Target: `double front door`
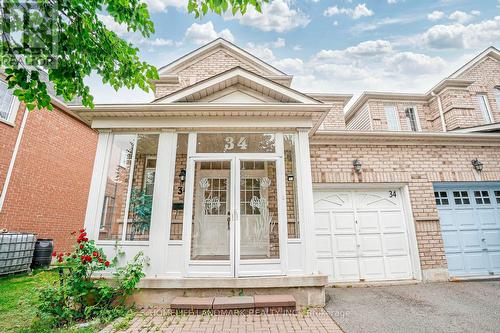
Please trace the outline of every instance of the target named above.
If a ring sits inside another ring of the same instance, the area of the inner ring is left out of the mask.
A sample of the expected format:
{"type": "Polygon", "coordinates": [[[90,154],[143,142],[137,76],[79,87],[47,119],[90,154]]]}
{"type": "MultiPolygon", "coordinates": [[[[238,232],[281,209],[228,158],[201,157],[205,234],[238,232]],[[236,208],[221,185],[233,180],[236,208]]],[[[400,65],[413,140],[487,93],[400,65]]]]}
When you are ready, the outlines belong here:
{"type": "Polygon", "coordinates": [[[184,221],[190,241],[186,252],[187,276],[229,276],[278,275],[283,273],[284,243],[287,231],[283,222],[284,204],[284,178],[282,162],[280,157],[244,158],[237,156],[229,157],[225,156],[221,158],[193,157],[189,162],[188,195],[193,199],[184,221]]]}

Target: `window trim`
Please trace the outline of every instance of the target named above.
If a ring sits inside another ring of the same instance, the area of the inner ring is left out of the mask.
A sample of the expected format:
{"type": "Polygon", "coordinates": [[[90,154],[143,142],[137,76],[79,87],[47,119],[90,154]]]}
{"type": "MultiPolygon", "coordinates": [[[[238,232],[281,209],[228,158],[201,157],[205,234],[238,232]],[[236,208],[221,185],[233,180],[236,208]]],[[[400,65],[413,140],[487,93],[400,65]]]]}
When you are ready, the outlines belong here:
{"type": "Polygon", "coordinates": [[[388,104],[384,105],[384,113],[386,118],[387,128],[388,131],[393,131],[393,132],[397,131],[401,131],[401,125],[399,117],[399,112],[397,106],[398,105],[391,104],[388,104]],[[387,111],[387,108],[393,108],[394,111],[397,128],[398,129],[390,129],[389,126],[389,119],[387,111]]]}
{"type": "MultiPolygon", "coordinates": [[[[10,107],[9,113],[9,117],[6,119],[0,117],[0,122],[6,124],[10,126],[15,127],[15,123],[20,104],[19,100],[18,100],[17,96],[13,96],[13,98],[10,107]]],[[[0,80],[0,84],[8,84],[4,80],[0,80]]]]}
{"type": "Polygon", "coordinates": [[[497,109],[499,112],[500,110],[500,86],[495,86],[494,89],[494,93],[497,109]]]}
{"type": "Polygon", "coordinates": [[[490,107],[488,97],[486,93],[478,93],[477,95],[481,113],[485,122],[488,124],[492,124],[493,122],[493,118],[490,107]],[[483,111],[481,106],[482,102],[483,102],[486,109],[486,113],[483,111]],[[489,119],[486,119],[486,115],[488,115],[489,119]]]}
{"type": "Polygon", "coordinates": [[[422,130],[420,119],[418,113],[418,109],[416,105],[407,105],[404,107],[405,117],[408,123],[410,121],[408,117],[406,115],[406,110],[408,109],[412,109],[414,113],[415,117],[416,124],[417,128],[416,131],[413,131],[411,128],[411,124],[408,124],[409,131],[413,132],[417,132],[421,132],[422,130]]]}

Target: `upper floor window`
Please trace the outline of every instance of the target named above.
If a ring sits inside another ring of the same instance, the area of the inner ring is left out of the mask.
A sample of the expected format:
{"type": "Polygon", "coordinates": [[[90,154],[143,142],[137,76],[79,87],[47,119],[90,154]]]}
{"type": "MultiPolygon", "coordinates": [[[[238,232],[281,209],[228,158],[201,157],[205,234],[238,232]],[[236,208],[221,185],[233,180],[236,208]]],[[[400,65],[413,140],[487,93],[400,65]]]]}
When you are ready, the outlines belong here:
{"type": "Polygon", "coordinates": [[[408,107],[406,108],[405,109],[405,116],[407,120],[408,126],[411,131],[418,131],[420,130],[417,117],[416,110],[414,107],[408,107]]]}
{"type": "Polygon", "coordinates": [[[388,105],[384,107],[385,114],[387,119],[387,124],[388,130],[392,131],[396,131],[400,130],[398,115],[397,109],[396,106],[388,105]]]}
{"type": "Polygon", "coordinates": [[[11,122],[13,123],[17,109],[17,105],[16,100],[11,90],[9,90],[6,82],[0,80],[0,120],[11,122]]]}
{"type": "Polygon", "coordinates": [[[484,94],[479,94],[478,97],[480,108],[481,111],[483,115],[484,120],[488,123],[492,123],[492,119],[489,107],[488,102],[487,96],[484,94]]]}
{"type": "Polygon", "coordinates": [[[494,90],[495,99],[496,99],[497,108],[500,112],[500,87],[495,87],[494,90]]]}

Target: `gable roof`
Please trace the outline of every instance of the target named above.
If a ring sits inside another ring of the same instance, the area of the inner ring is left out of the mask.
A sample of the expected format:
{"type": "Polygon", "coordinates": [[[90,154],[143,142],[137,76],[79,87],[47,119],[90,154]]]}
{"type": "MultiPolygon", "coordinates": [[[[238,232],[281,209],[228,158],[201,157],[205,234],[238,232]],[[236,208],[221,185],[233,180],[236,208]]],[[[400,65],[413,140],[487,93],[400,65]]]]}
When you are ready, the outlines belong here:
{"type": "Polygon", "coordinates": [[[220,37],[211,42],[189,53],[165,66],[161,67],[158,71],[160,77],[166,74],[169,74],[187,64],[191,63],[192,61],[202,57],[217,49],[223,49],[239,58],[241,58],[268,75],[286,76],[286,74],[278,69],[230,42],[220,37]]]}
{"type": "Polygon", "coordinates": [[[316,99],[286,86],[277,83],[267,78],[247,70],[240,67],[236,67],[201,81],[195,84],[156,99],[151,103],[159,104],[179,102],[195,102],[210,95],[234,85],[239,84],[264,95],[270,96],[278,103],[292,103],[315,104],[324,104],[316,99]]]}
{"type": "Polygon", "coordinates": [[[494,46],[490,46],[461,67],[456,71],[449,76],[448,78],[457,78],[466,71],[474,66],[483,60],[488,57],[491,57],[500,61],[500,51],[496,48],[494,46]]]}

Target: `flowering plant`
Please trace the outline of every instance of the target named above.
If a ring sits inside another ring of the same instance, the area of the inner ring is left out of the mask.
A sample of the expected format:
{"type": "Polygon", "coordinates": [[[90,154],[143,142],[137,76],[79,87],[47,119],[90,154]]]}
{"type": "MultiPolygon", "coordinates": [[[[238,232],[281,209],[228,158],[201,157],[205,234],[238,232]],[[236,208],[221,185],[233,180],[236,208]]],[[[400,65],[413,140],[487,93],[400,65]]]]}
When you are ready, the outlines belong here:
{"type": "Polygon", "coordinates": [[[143,264],[142,253],[138,253],[132,262],[123,267],[117,268],[114,274],[114,280],[111,284],[105,280],[92,278],[94,272],[103,271],[113,266],[107,259],[102,249],[97,247],[94,241],[88,239],[85,228],[71,234],[77,235],[74,250],[70,253],[52,253],[60,273],[60,281],[51,286],[40,290],[40,299],[39,312],[41,316],[49,316],[54,318],[55,326],[60,326],[75,321],[91,319],[101,315],[112,316],[119,315],[121,310],[125,311],[125,300],[127,296],[132,294],[141,278],[145,276],[142,270],[143,264]]]}

